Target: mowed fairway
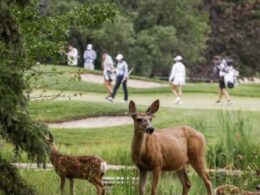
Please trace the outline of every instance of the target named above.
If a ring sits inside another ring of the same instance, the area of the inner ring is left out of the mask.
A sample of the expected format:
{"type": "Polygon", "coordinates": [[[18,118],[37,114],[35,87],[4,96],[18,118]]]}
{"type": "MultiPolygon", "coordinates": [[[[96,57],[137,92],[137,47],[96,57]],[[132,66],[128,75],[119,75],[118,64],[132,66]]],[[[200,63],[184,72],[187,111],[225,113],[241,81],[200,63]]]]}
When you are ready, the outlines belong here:
{"type": "MultiPolygon", "coordinates": [[[[223,100],[223,104],[217,105],[214,103],[217,98],[217,84],[202,83],[200,84],[189,84],[185,87],[183,105],[174,105],[174,97],[168,87],[141,89],[129,88],[129,98],[135,101],[141,111],[145,111],[152,101],[159,98],[161,106],[154,119],[153,124],[155,128],[173,127],[179,125],[188,125],[193,127],[200,131],[205,135],[207,142],[207,149],[210,155],[207,155],[207,161],[210,168],[224,168],[228,166],[244,168],[234,161],[237,159],[230,160],[226,156],[226,164],[219,160],[212,160],[215,146],[228,141],[226,132],[235,129],[242,129],[243,133],[250,143],[254,145],[255,151],[247,151],[250,152],[255,152],[254,155],[260,155],[259,141],[260,133],[260,85],[240,85],[231,92],[233,103],[230,107],[223,100]]],[[[38,122],[59,122],[99,116],[115,116],[128,115],[128,104],[122,102],[123,98],[120,89],[115,102],[108,102],[105,98],[106,92],[102,85],[84,81],[69,80],[72,74],[78,71],[78,69],[69,67],[61,67],[57,66],[57,70],[64,71],[63,76],[51,76],[48,80],[46,75],[34,84],[42,87],[31,93],[32,100],[29,105],[29,111],[33,119],[38,122]],[[59,93],[59,90],[63,90],[62,94],[54,100],[46,100],[51,96],[59,93]],[[46,91],[42,97],[38,97],[43,91],[46,91]],[[61,83],[54,80],[57,78],[61,79],[61,83]]],[[[65,129],[59,128],[51,129],[56,143],[59,149],[62,153],[74,155],[97,155],[101,157],[110,164],[121,165],[132,165],[130,152],[133,133],[133,125],[126,125],[107,127],[104,123],[104,127],[98,128],[69,128],[65,129]]],[[[21,170],[22,174],[30,184],[34,185],[40,194],[59,194],[59,179],[53,170],[49,171],[21,170]]],[[[214,187],[220,184],[229,183],[240,185],[245,189],[253,190],[257,180],[253,174],[239,177],[228,177],[212,175],[213,185],[214,187]]],[[[181,183],[171,174],[164,174],[159,185],[158,194],[175,194],[177,195],[181,193],[181,183]]],[[[191,171],[189,174],[191,179],[192,185],[191,194],[197,195],[205,193],[205,188],[199,177],[191,171]]],[[[116,185],[109,194],[127,195],[133,194],[137,194],[137,186],[133,186],[128,183],[123,186],[116,185]]],[[[95,194],[95,188],[84,181],[76,181],[76,194],[95,194]]],[[[121,171],[108,171],[108,176],[128,177],[139,176],[136,171],[123,170],[121,171]]],[[[251,163],[248,163],[249,170],[259,168],[260,156],[254,160],[249,157],[243,161],[247,161],[250,158],[251,163]]],[[[7,159],[15,159],[10,155],[11,147],[7,144],[5,144],[6,151],[0,151],[7,159]]],[[[230,134],[238,137],[234,138],[234,142],[241,143],[239,131],[235,131],[230,134]]],[[[22,154],[22,157],[14,160],[21,162],[28,162],[26,156],[22,154]]],[[[148,183],[148,189],[150,189],[150,179],[148,183]]],[[[45,70],[51,67],[41,67],[45,70]]],[[[97,119],[97,123],[103,123],[97,119]]]]}

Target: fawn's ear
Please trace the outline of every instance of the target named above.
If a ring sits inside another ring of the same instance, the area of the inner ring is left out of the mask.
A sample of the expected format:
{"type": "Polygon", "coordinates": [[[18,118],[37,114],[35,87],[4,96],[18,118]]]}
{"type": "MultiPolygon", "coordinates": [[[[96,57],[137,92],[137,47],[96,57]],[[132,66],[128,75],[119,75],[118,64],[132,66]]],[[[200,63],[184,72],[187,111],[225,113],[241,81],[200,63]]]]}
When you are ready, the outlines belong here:
{"type": "Polygon", "coordinates": [[[147,110],[146,113],[150,115],[151,115],[158,111],[160,103],[159,105],[159,99],[158,99],[156,100],[155,100],[147,110]]]}
{"type": "Polygon", "coordinates": [[[43,134],[44,141],[49,144],[53,143],[53,135],[49,132],[46,133],[48,134],[43,134]]]}
{"type": "Polygon", "coordinates": [[[131,100],[129,104],[129,110],[130,114],[132,117],[133,118],[136,116],[137,112],[136,113],[136,108],[135,103],[131,100]]]}
{"type": "Polygon", "coordinates": [[[53,143],[54,139],[52,134],[49,132],[48,131],[50,142],[53,143]]]}

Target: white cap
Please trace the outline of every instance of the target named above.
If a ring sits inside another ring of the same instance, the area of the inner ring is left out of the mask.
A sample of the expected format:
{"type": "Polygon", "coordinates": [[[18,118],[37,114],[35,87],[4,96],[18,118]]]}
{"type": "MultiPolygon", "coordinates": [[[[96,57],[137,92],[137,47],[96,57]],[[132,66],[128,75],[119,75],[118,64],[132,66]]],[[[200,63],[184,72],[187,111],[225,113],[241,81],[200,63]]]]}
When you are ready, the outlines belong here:
{"type": "Polygon", "coordinates": [[[174,60],[175,61],[181,61],[183,59],[182,56],[179,55],[175,57],[174,60]]]}
{"type": "Polygon", "coordinates": [[[122,54],[118,54],[116,57],[116,60],[120,61],[123,60],[123,55],[122,54]]]}
{"type": "Polygon", "coordinates": [[[88,44],[87,47],[88,50],[91,50],[92,48],[92,44],[88,44]]]}

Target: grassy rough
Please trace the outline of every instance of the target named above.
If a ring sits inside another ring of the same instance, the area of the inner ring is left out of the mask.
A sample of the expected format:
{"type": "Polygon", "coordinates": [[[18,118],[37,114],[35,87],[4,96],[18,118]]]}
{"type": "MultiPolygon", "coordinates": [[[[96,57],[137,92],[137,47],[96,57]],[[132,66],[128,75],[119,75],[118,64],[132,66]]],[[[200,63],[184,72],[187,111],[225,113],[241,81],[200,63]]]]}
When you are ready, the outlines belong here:
{"type": "Polygon", "coordinates": [[[34,121],[41,122],[59,122],[76,119],[100,116],[107,116],[124,115],[128,114],[127,109],[127,104],[117,104],[117,106],[110,104],[97,102],[77,101],[33,101],[35,102],[30,102],[29,111],[34,121]]]}

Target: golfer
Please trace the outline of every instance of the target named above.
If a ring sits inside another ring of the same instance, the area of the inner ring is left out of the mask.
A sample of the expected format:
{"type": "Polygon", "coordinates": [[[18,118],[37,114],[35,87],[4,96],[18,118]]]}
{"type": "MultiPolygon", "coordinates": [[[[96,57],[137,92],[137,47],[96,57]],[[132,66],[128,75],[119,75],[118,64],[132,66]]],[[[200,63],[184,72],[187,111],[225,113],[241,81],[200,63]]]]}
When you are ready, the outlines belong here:
{"type": "Polygon", "coordinates": [[[107,51],[103,51],[102,58],[102,64],[104,79],[104,85],[106,89],[108,92],[108,97],[107,95],[106,99],[112,96],[112,81],[113,81],[112,77],[114,70],[114,64],[112,58],[108,53],[107,51]]]}
{"type": "Polygon", "coordinates": [[[228,92],[226,88],[226,86],[224,78],[228,73],[228,68],[226,60],[220,58],[222,57],[218,56],[214,56],[213,60],[214,68],[214,73],[216,76],[219,82],[219,97],[217,101],[216,102],[217,104],[221,103],[222,98],[224,95],[227,99],[227,103],[229,104],[232,104],[232,101],[228,92]]]}
{"type": "Polygon", "coordinates": [[[78,64],[78,50],[71,45],[68,45],[67,60],[69,66],[77,66],[78,64]]]}
{"type": "Polygon", "coordinates": [[[186,76],[186,70],[184,65],[182,62],[183,58],[180,56],[176,56],[174,59],[175,62],[172,67],[171,73],[169,78],[169,82],[170,82],[173,94],[176,96],[175,103],[176,104],[182,104],[182,88],[185,84],[186,76]]]}
{"type": "Polygon", "coordinates": [[[107,99],[112,102],[114,99],[117,91],[121,84],[122,83],[124,94],[124,102],[127,102],[128,100],[127,80],[128,78],[128,65],[124,59],[123,55],[122,54],[118,54],[116,57],[117,62],[116,75],[116,82],[113,91],[112,96],[107,99]]]}

